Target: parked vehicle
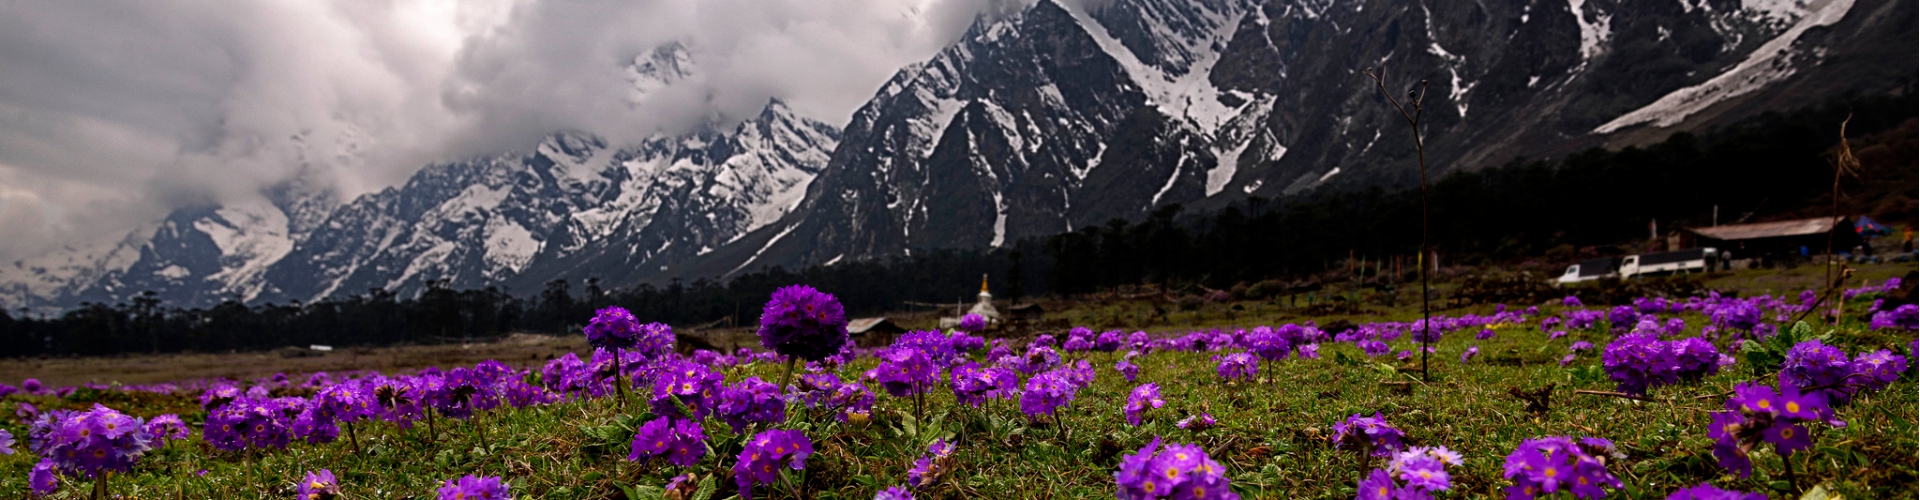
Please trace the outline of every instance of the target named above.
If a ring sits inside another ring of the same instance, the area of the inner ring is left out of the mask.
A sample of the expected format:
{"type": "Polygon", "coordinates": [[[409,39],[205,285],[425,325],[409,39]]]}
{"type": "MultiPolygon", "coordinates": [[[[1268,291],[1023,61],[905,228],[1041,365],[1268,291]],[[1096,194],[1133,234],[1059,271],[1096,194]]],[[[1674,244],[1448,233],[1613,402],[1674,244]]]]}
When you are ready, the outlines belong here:
{"type": "Polygon", "coordinates": [[[1630,256],[1622,258],[1618,273],[1623,279],[1639,276],[1678,274],[1711,271],[1721,257],[1719,250],[1709,247],[1630,256]]]}
{"type": "Polygon", "coordinates": [[[1562,284],[1596,280],[1606,278],[1617,278],[1621,257],[1605,257],[1601,258],[1586,260],[1570,266],[1555,282],[1562,284]]]}
{"type": "Polygon", "coordinates": [[[1561,284],[1581,282],[1609,278],[1625,279],[1640,276],[1693,273],[1709,271],[1726,256],[1711,247],[1619,257],[1608,257],[1586,260],[1570,266],[1555,282],[1561,284]]]}

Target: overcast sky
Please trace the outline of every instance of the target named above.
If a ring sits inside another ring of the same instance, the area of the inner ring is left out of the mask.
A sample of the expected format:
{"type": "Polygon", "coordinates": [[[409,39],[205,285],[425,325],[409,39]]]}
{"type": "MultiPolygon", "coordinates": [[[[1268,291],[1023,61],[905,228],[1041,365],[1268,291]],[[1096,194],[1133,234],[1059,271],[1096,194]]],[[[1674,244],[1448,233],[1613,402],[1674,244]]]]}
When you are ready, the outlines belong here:
{"type": "Polygon", "coordinates": [[[900,67],[929,57],[958,37],[976,16],[1032,2],[1025,0],[482,0],[0,0],[0,235],[0,262],[42,254],[66,246],[113,241],[187,203],[234,202],[297,174],[338,187],[345,198],[397,184],[429,162],[526,148],[554,130],[586,130],[623,143],[659,130],[681,129],[710,116],[750,116],[771,97],[782,98],[804,115],[839,125],[900,67]],[[699,76],[636,103],[626,68],[635,58],[673,40],[687,44],[699,76]]]}

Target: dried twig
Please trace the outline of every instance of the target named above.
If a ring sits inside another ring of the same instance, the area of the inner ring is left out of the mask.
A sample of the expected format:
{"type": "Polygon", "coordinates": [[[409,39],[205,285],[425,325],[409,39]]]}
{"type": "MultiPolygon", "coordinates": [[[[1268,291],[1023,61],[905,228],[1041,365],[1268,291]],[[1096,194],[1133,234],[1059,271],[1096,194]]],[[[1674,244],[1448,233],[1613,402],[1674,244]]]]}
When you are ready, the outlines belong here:
{"type": "Polygon", "coordinates": [[[1423,78],[1419,83],[1419,89],[1409,89],[1407,105],[1403,106],[1386,88],[1382,77],[1369,68],[1364,73],[1373,79],[1381,92],[1410,125],[1416,144],[1421,176],[1422,222],[1419,267],[1421,280],[1422,316],[1420,340],[1422,344],[1421,361],[1421,381],[1428,381],[1428,354],[1426,348],[1432,336],[1431,327],[1431,308],[1429,296],[1430,280],[1425,260],[1431,251],[1428,246],[1429,230],[1429,201],[1427,168],[1424,156],[1424,146],[1420,131],[1420,119],[1423,113],[1423,103],[1428,82],[1423,78]],[[1411,106],[1413,111],[1408,111],[1407,106],[1411,106]]]}
{"type": "Polygon", "coordinates": [[[1621,392],[1609,391],[1587,390],[1575,390],[1574,393],[1579,394],[1606,396],[1649,402],[1667,402],[1668,400],[1635,395],[1621,392]]]}

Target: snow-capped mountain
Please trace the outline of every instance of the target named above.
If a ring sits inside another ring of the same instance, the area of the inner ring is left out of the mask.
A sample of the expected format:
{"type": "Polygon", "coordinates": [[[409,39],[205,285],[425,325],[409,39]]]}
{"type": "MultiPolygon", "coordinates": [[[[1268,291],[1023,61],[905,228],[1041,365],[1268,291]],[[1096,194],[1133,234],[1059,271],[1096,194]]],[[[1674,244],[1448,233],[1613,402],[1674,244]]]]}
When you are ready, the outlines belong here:
{"type": "Polygon", "coordinates": [[[430,166],[399,187],[361,197],[339,209],[267,272],[269,291],[264,300],[312,300],[382,288],[408,296],[438,279],[459,290],[501,285],[524,293],[555,277],[622,277],[632,269],[663,269],[774,221],[793,207],[837,143],[836,128],[797,116],[784,104],[774,100],[755,118],[726,129],[710,127],[682,136],[652,138],[633,146],[616,147],[590,133],[553,134],[533,151],[430,166]]]}
{"type": "Polygon", "coordinates": [[[1144,214],[1171,203],[1213,207],[1250,196],[1286,197],[1326,186],[1408,186],[1419,180],[1410,130],[1366,73],[1374,68],[1398,97],[1422,80],[1428,82],[1422,119],[1431,175],[1495,165],[1517,157],[1560,156],[1592,146],[1653,143],[1671,132],[1710,127],[1761,112],[1805,106],[1838,92],[1895,90],[1915,81],[1913,68],[1876,66],[1871,59],[1911,60],[1914,5],[1888,0],[1692,0],[1668,3],[1597,0],[1480,2],[1281,0],[1263,2],[1140,0],[1097,2],[1090,13],[1073,4],[1042,0],[1015,16],[977,23],[961,41],[926,62],[902,69],[854,118],[832,163],[796,213],[687,268],[684,276],[721,275],[759,266],[797,266],[903,254],[915,248],[988,246],[1144,214]]]}
{"type": "MultiPolygon", "coordinates": [[[[1278,0],[1038,0],[1017,11],[978,19],[953,45],[892,75],[842,129],[798,116],[776,99],[755,117],[732,123],[722,117],[690,132],[619,142],[584,132],[556,133],[531,150],[435,164],[397,186],[341,203],[300,184],[269,190],[261,203],[183,209],[118,243],[0,265],[0,298],[7,306],[68,307],[81,300],[120,301],[149,289],[173,305],[205,305],[230,296],[253,301],[311,300],[384,288],[407,296],[436,280],[457,288],[500,286],[525,296],[552,279],[600,278],[613,287],[678,278],[726,277],[764,266],[800,266],[903,255],[922,248],[989,247],[1147,214],[1172,204],[1209,208],[1253,196],[1279,198],[1331,187],[1411,186],[1419,177],[1408,127],[1366,73],[1379,72],[1397,98],[1426,80],[1422,130],[1432,175],[1505,163],[1514,157],[1557,157],[1589,147],[1647,144],[1676,131],[1710,128],[1766,111],[1803,107],[1847,92],[1887,92],[1913,84],[1915,57],[1915,3],[1890,0],[1505,0],[1497,2],[1278,0]]],[[[706,79],[685,45],[670,42],[625,64],[626,102],[637,110],[706,79]]]]}

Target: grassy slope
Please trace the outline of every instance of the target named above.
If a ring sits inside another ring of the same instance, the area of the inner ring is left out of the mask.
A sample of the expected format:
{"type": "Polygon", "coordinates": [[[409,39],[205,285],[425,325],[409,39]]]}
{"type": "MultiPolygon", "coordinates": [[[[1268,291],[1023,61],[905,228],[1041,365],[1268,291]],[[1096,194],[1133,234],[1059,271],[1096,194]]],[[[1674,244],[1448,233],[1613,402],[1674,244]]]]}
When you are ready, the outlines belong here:
{"type": "MultiPolygon", "coordinates": [[[[1100,375],[1066,411],[1066,433],[1051,425],[1031,425],[1006,401],[983,410],[955,406],[950,392],[937,391],[929,399],[928,418],[942,423],[914,425],[912,402],[879,395],[874,422],[860,427],[828,422],[816,415],[791,421],[815,440],[818,453],[808,461],[808,494],[820,498],[870,498],[876,488],[905,483],[907,469],[935,436],[950,436],[959,442],[955,474],[925,498],[1110,498],[1117,459],[1160,434],[1173,442],[1200,442],[1254,498],[1351,498],[1363,465],[1351,452],[1330,448],[1324,440],[1332,423],[1352,413],[1381,411],[1416,444],[1448,446],[1466,455],[1465,468],[1455,468],[1452,498],[1498,497],[1502,459],[1524,438],[1558,434],[1591,435],[1616,440],[1628,457],[1611,468],[1629,486],[1624,498],[1659,498],[1679,486],[1710,480],[1725,487],[1783,495],[1779,458],[1758,453],[1754,479],[1723,478],[1710,453],[1706,413],[1720,409],[1718,394],[1751,375],[1740,364],[1698,385],[1657,388],[1652,395],[1672,403],[1647,403],[1572,393],[1574,389],[1612,390],[1611,382],[1577,377],[1554,363],[1572,340],[1583,339],[1605,346],[1606,334],[1584,333],[1553,341],[1529,325],[1512,325],[1492,340],[1474,341],[1470,334],[1450,334],[1432,360],[1433,382],[1400,395],[1380,382],[1412,379],[1371,366],[1335,363],[1336,353],[1363,359],[1351,345],[1322,345],[1323,358],[1263,365],[1261,384],[1224,384],[1213,373],[1212,353],[1156,353],[1142,360],[1141,382],[1159,382],[1168,403],[1139,428],[1126,426],[1120,407],[1131,385],[1111,369],[1117,353],[1086,354],[1100,375]],[[1551,411],[1543,416],[1528,415],[1507,388],[1533,389],[1556,383],[1551,411]],[[1196,411],[1210,411],[1223,426],[1199,433],[1176,429],[1173,422],[1196,411]],[[1479,345],[1482,357],[1463,365],[1456,360],[1468,345],[1479,345]]],[[[440,421],[438,440],[427,442],[423,426],[404,433],[384,424],[362,425],[358,433],[365,452],[356,456],[346,440],[254,455],[212,454],[196,442],[177,443],[146,458],[131,477],[114,477],[113,491],[141,498],[286,498],[302,469],[332,468],[350,498],[428,498],[439,480],[470,473],[506,476],[520,498],[624,498],[620,485],[658,485],[681,470],[660,462],[644,465],[625,461],[626,443],[600,448],[591,428],[610,424],[622,413],[607,400],[493,412],[473,424],[440,421]]],[[[1814,452],[1794,457],[1803,487],[1823,482],[1853,498],[1910,498],[1916,495],[1916,387],[1910,375],[1885,391],[1867,396],[1840,410],[1847,428],[1819,430],[1814,452]]],[[[108,405],[143,415],[176,411],[197,424],[193,401],[160,396],[105,394],[108,405]]],[[[0,458],[0,498],[24,498],[26,473],[33,460],[24,453],[0,458]]],[[[716,451],[692,471],[705,475],[731,468],[740,438],[726,438],[725,425],[709,422],[716,451]]],[[[1839,337],[1848,350],[1905,345],[1913,336],[1844,332],[1839,337]]],[[[729,381],[752,374],[777,381],[783,367],[758,364],[732,369],[729,381]]],[[[68,401],[13,397],[44,406],[77,406],[88,396],[68,401]]],[[[1588,352],[1573,367],[1598,366],[1598,352],[1588,352]]],[[[869,358],[841,372],[844,378],[872,366],[869,358]]],[[[1399,320],[1417,313],[1404,306],[1385,314],[1399,320]]],[[[7,418],[3,427],[24,436],[24,425],[7,418]]]]}

